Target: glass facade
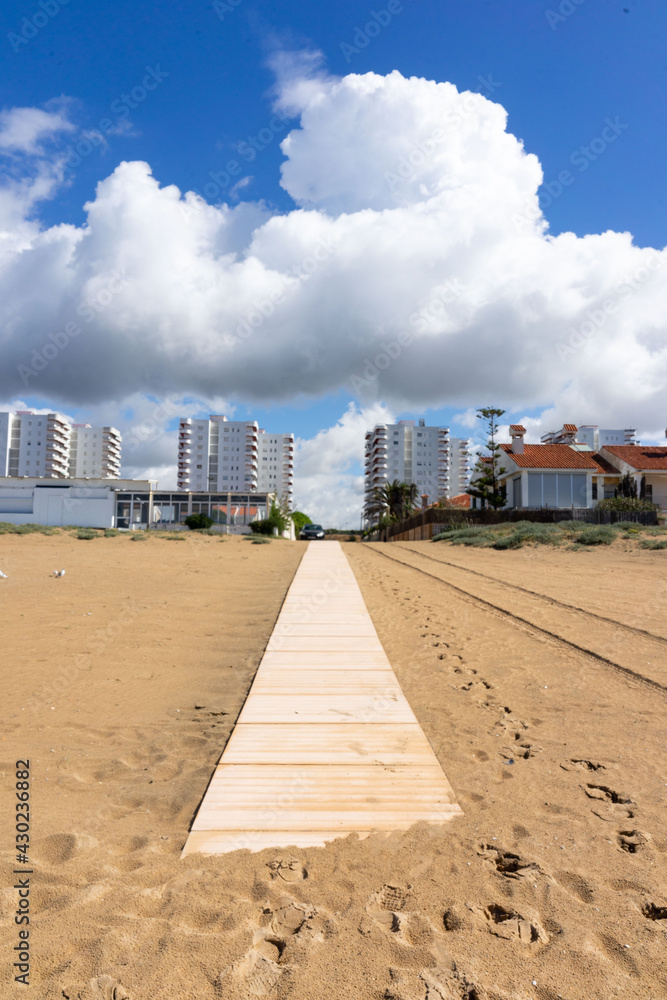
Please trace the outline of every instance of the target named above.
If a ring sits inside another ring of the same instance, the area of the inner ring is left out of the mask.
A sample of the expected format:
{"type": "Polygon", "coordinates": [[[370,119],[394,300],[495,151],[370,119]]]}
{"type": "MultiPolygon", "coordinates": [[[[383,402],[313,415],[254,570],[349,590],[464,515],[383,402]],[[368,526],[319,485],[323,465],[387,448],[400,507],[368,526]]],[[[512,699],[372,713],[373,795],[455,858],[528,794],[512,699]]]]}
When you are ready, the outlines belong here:
{"type": "Polygon", "coordinates": [[[216,524],[245,526],[256,520],[267,518],[271,497],[265,493],[231,494],[168,492],[124,492],[116,494],[116,527],[175,525],[182,524],[190,513],[203,513],[211,517],[216,524]],[[151,496],[152,500],[152,518],[151,513],[151,496]]]}
{"type": "Polygon", "coordinates": [[[528,507],[546,507],[550,508],[587,507],[586,480],[586,474],[540,473],[528,473],[528,507]]]}

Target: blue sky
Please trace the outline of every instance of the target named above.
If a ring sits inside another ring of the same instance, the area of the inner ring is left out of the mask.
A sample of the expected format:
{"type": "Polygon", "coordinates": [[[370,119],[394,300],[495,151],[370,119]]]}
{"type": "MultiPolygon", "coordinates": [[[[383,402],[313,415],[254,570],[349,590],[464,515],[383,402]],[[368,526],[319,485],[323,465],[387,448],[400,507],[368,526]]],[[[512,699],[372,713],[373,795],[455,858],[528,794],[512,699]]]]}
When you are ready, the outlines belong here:
{"type": "MultiPolygon", "coordinates": [[[[0,11],[4,108],[62,108],[73,128],[59,137],[56,151],[69,154],[62,181],[27,213],[43,230],[66,223],[79,228],[86,224],[85,204],[95,198],[96,187],[123,161],[147,161],[158,184],[197,192],[212,205],[263,202],[267,212],[285,215],[295,210],[295,196],[280,185],[281,142],[299,123],[298,112],[276,119],[276,52],[319,51],[321,68],[333,77],[374,72],[452,83],[461,91],[472,90],[502,105],[508,113],[507,129],[541,162],[545,180],[539,203],[552,235],[632,232],[635,246],[661,248],[667,243],[664,183],[667,7],[656,0],[563,0],[559,3],[479,0],[378,0],[378,4],[348,0],[326,5],[292,1],[280,3],[246,1],[86,4],[80,0],[19,2],[0,11]],[[107,135],[104,146],[87,143],[85,135],[100,129],[107,135]]],[[[346,379],[328,388],[261,401],[261,393],[221,391],[240,417],[256,417],[261,424],[309,438],[335,425],[355,397],[346,379]]],[[[429,389],[420,408],[418,393],[395,394],[388,404],[395,417],[426,415],[428,422],[451,424],[455,433],[471,432],[455,415],[492,401],[485,386],[476,395],[474,383],[453,402],[429,389]]],[[[3,393],[37,406],[55,406],[79,418],[96,417],[98,411],[52,380],[47,386],[36,381],[3,393]]],[[[560,399],[505,393],[500,375],[497,399],[513,413],[538,418],[545,410],[561,415],[560,399]]],[[[108,410],[123,396],[117,384],[109,394],[108,410]]],[[[190,386],[173,383],[169,391],[188,393],[190,386]]],[[[345,472],[352,477],[360,471],[356,459],[345,472]]],[[[571,418],[596,420],[596,413],[585,412],[571,418]]],[[[16,179],[17,163],[5,166],[16,179]]]]}

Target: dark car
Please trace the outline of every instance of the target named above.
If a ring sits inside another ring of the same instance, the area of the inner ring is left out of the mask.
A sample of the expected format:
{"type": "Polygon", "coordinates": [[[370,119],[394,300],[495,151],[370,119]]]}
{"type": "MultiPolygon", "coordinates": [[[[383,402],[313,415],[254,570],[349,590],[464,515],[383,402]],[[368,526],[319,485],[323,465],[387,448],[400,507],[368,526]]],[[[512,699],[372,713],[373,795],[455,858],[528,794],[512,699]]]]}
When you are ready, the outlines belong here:
{"type": "Polygon", "coordinates": [[[325,539],[325,532],[321,525],[315,524],[307,524],[301,531],[299,537],[302,540],[306,540],[325,539]]]}

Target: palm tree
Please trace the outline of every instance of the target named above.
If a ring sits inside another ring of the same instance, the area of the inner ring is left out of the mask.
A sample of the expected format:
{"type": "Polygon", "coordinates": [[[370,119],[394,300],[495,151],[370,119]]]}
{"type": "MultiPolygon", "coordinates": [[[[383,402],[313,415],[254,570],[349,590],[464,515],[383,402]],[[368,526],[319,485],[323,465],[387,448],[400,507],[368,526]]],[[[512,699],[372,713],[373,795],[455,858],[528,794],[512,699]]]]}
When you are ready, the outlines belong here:
{"type": "Polygon", "coordinates": [[[418,497],[418,488],[416,484],[394,480],[374,489],[364,508],[365,516],[374,523],[378,524],[384,520],[387,524],[399,522],[407,517],[415,510],[418,497]]]}

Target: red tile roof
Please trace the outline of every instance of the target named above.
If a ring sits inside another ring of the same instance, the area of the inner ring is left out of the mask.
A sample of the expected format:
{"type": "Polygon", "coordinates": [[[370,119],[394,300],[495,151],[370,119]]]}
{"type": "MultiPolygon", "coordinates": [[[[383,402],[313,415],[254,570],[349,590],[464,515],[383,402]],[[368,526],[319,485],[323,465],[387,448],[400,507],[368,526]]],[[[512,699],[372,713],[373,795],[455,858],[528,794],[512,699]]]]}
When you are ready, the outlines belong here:
{"type": "Polygon", "coordinates": [[[591,456],[598,466],[599,471],[606,474],[619,476],[620,474],[619,470],[614,466],[611,463],[598,453],[595,453],[591,456]]]}
{"type": "Polygon", "coordinates": [[[652,446],[626,445],[624,446],[605,446],[605,450],[637,470],[667,470],[667,446],[652,446]]]}
{"type": "Polygon", "coordinates": [[[514,424],[510,425],[510,432],[526,433],[526,428],[521,425],[514,424]]]}
{"type": "Polygon", "coordinates": [[[449,498],[449,505],[457,507],[470,508],[471,502],[471,495],[463,493],[465,494],[460,494],[453,497],[449,498]]]}
{"type": "Polygon", "coordinates": [[[574,433],[578,431],[578,427],[576,425],[572,424],[564,424],[563,426],[563,430],[570,433],[574,433]]]}
{"type": "Polygon", "coordinates": [[[591,453],[579,452],[564,444],[525,444],[523,455],[511,452],[511,444],[502,443],[500,447],[511,456],[512,460],[520,467],[524,468],[561,469],[582,469],[598,472],[598,466],[591,453]]]}

